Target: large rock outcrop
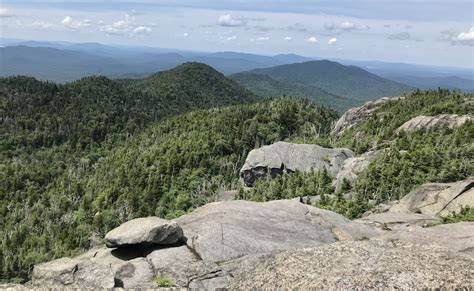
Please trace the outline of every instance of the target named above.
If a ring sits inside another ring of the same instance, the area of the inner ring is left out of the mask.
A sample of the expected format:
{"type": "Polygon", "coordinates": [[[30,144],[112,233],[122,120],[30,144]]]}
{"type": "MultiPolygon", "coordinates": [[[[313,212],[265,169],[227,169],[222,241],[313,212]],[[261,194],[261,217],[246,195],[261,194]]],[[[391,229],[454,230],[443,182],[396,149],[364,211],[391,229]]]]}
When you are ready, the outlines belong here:
{"type": "MultiPolygon", "coordinates": [[[[341,117],[335,124],[331,133],[335,135],[340,135],[346,130],[356,127],[373,116],[375,112],[389,102],[399,100],[405,97],[384,97],[377,100],[367,102],[363,105],[359,107],[352,108],[345,112],[341,117]]],[[[382,115],[385,113],[379,113],[382,115]]]]}
{"type": "Polygon", "coordinates": [[[416,212],[428,215],[437,216],[444,216],[459,212],[465,206],[474,207],[474,177],[470,178],[465,180],[452,183],[427,183],[417,188],[405,196],[396,204],[389,209],[390,212],[400,212],[404,213],[411,212],[416,212]]]}
{"type": "Polygon", "coordinates": [[[111,248],[119,247],[138,244],[145,245],[159,244],[166,245],[175,243],[182,239],[183,239],[183,232],[180,226],[175,223],[156,217],[147,217],[145,218],[139,218],[131,220],[108,232],[105,237],[106,245],[111,248]]]}
{"type": "MultiPolygon", "coordinates": [[[[115,249],[107,248],[95,249],[74,258],[64,258],[35,266],[31,286],[38,287],[52,286],[57,287],[87,287],[108,288],[112,287],[137,288],[145,288],[158,287],[153,281],[155,277],[169,278],[177,287],[185,287],[211,289],[227,287],[234,278],[242,275],[249,268],[259,261],[263,255],[299,248],[314,247],[339,241],[367,239],[379,234],[373,227],[349,220],[338,214],[300,203],[296,200],[282,200],[263,203],[241,201],[215,202],[199,208],[193,212],[168,223],[180,225],[186,238],[173,244],[150,244],[148,239],[145,244],[137,244],[127,243],[115,249]]],[[[134,241],[142,241],[143,232],[137,232],[134,241]]],[[[163,221],[156,220],[157,225],[163,225],[163,221]]],[[[154,229],[151,224],[147,224],[147,229],[154,229]]]]}
{"type": "Polygon", "coordinates": [[[359,239],[363,237],[370,237],[376,234],[373,229],[362,224],[351,221],[336,213],[306,205],[294,200],[280,200],[263,203],[244,201],[231,201],[223,203],[211,203],[197,209],[190,214],[181,217],[176,220],[183,229],[187,239],[187,245],[196,251],[204,261],[220,262],[231,260],[245,255],[272,252],[319,245],[342,240],[359,239]]]}
{"type": "Polygon", "coordinates": [[[277,142],[277,143],[252,150],[247,157],[246,161],[241,170],[240,175],[245,185],[251,187],[257,179],[268,177],[275,178],[276,176],[286,172],[292,172],[297,171],[308,172],[312,170],[319,171],[326,169],[331,176],[335,177],[342,168],[343,163],[345,160],[354,156],[354,154],[351,150],[343,148],[331,149],[309,144],[296,144],[284,142],[277,142]]]}
{"type": "Polygon", "coordinates": [[[398,133],[403,131],[406,132],[410,132],[423,129],[427,130],[432,128],[445,127],[452,128],[459,127],[463,125],[468,122],[473,121],[472,116],[468,115],[446,114],[434,116],[418,116],[413,118],[409,120],[399,127],[396,131],[398,133]]]}

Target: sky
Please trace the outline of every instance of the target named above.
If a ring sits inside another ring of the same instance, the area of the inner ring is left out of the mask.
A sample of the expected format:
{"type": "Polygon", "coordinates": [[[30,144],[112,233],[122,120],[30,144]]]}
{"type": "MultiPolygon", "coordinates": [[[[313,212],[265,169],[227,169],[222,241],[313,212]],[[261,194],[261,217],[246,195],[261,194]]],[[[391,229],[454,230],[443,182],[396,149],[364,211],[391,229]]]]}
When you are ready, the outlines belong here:
{"type": "Polygon", "coordinates": [[[190,0],[120,1],[115,0],[69,1],[1,0],[0,5],[0,37],[31,40],[86,42],[167,48],[197,51],[234,51],[270,55],[285,53],[293,53],[311,57],[385,61],[474,68],[474,0],[325,0],[321,1],[315,0],[223,0],[201,1],[190,0]]]}

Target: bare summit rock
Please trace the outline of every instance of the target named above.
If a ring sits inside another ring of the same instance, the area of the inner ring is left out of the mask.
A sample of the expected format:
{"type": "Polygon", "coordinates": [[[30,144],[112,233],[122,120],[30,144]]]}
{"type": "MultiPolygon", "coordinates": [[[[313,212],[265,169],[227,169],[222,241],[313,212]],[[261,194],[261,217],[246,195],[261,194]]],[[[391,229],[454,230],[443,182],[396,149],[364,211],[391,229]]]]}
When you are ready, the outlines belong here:
{"type": "Polygon", "coordinates": [[[430,215],[413,213],[400,213],[387,212],[383,213],[372,214],[367,216],[359,219],[356,221],[363,223],[376,227],[383,230],[391,230],[410,227],[413,226],[420,226],[420,227],[436,225],[441,223],[439,218],[430,215]]]}
{"type": "Polygon", "coordinates": [[[310,144],[296,144],[284,142],[277,142],[277,143],[252,150],[247,157],[246,161],[241,170],[240,175],[245,185],[251,187],[256,179],[268,177],[275,178],[276,176],[286,172],[292,172],[297,171],[308,172],[312,170],[319,171],[326,169],[331,176],[335,177],[342,167],[343,162],[348,158],[353,157],[354,153],[350,150],[345,148],[340,148],[332,149],[310,144]]]}
{"type": "Polygon", "coordinates": [[[453,251],[461,253],[474,259],[474,222],[459,222],[452,224],[442,224],[430,227],[412,227],[385,232],[380,238],[389,241],[401,241],[415,244],[432,245],[441,246],[453,251]]]}
{"type": "Polygon", "coordinates": [[[183,239],[183,232],[181,228],[177,223],[156,217],[147,217],[145,218],[139,218],[128,221],[107,233],[105,237],[106,246],[110,248],[120,247],[138,244],[143,245],[153,245],[151,244],[167,245],[175,243],[183,239]]]}
{"type": "Polygon", "coordinates": [[[445,216],[450,214],[459,212],[464,207],[474,207],[474,177],[462,181],[451,183],[427,183],[417,188],[402,198],[399,203],[392,206],[389,211],[392,212],[418,212],[424,214],[435,216],[445,216]]]}
{"type": "Polygon", "coordinates": [[[97,262],[67,258],[63,258],[34,266],[31,284],[34,287],[58,287],[81,288],[111,288],[115,286],[114,278],[114,274],[111,268],[110,264],[97,262]]]}
{"type": "Polygon", "coordinates": [[[459,253],[451,251],[441,246],[431,245],[422,245],[414,243],[375,239],[371,240],[339,242],[314,248],[309,248],[287,251],[277,254],[270,255],[256,264],[246,272],[235,278],[229,285],[229,289],[329,289],[418,289],[427,288],[468,289],[474,285],[474,279],[472,271],[473,260],[459,253]]]}
{"type": "Polygon", "coordinates": [[[320,245],[341,240],[348,240],[374,236],[378,233],[371,227],[363,224],[351,221],[336,213],[306,205],[294,200],[280,200],[262,203],[245,201],[216,202],[208,204],[196,209],[191,213],[181,217],[176,220],[182,227],[187,238],[187,244],[203,261],[218,262],[228,261],[249,254],[257,254],[320,245]]]}
{"type": "Polygon", "coordinates": [[[473,120],[472,116],[468,115],[446,114],[434,116],[418,116],[413,118],[409,120],[399,127],[396,131],[397,133],[402,131],[409,132],[422,129],[428,129],[440,127],[445,127],[452,128],[459,127],[463,125],[468,122],[473,120]]]}
{"type": "Polygon", "coordinates": [[[359,107],[352,108],[345,112],[333,127],[332,134],[337,135],[341,135],[344,131],[358,126],[365,121],[372,117],[376,112],[379,109],[389,102],[399,100],[405,97],[384,97],[377,100],[367,102],[363,105],[359,107]]]}

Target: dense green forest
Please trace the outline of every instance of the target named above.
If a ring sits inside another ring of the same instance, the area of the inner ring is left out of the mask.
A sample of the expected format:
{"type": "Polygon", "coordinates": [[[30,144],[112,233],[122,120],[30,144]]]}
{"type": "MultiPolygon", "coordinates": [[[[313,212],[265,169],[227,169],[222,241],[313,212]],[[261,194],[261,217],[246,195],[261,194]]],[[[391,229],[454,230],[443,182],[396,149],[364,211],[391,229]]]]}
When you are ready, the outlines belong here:
{"type": "Polygon", "coordinates": [[[57,257],[73,255],[89,247],[91,238],[102,237],[104,233],[124,221],[134,217],[152,215],[170,218],[178,216],[213,199],[216,190],[236,187],[238,177],[237,173],[249,151],[258,146],[293,137],[310,138],[316,132],[327,134],[331,124],[338,117],[334,111],[316,106],[307,101],[295,100],[266,101],[262,103],[248,104],[257,98],[233,82],[224,79],[222,87],[217,86],[222,75],[209,75],[206,67],[196,71],[193,65],[181,67],[162,78],[160,74],[143,81],[114,81],[101,77],[93,77],[69,84],[59,85],[22,77],[2,79],[2,138],[0,174],[1,184],[0,192],[1,278],[11,281],[27,279],[34,264],[57,257]],[[183,110],[218,106],[234,103],[248,103],[239,106],[197,111],[171,118],[164,118],[183,110]],[[203,80],[204,88],[175,86],[183,78],[203,80]],[[144,82],[150,82],[151,89],[142,88],[144,82]],[[157,126],[148,126],[160,120],[157,126]]]}
{"type": "Polygon", "coordinates": [[[314,102],[331,108],[341,113],[350,108],[361,105],[362,102],[353,99],[340,97],[313,86],[304,83],[282,79],[274,79],[267,75],[260,74],[244,73],[231,74],[229,77],[257,95],[262,96],[271,96],[278,97],[282,95],[306,98],[314,102]]]}

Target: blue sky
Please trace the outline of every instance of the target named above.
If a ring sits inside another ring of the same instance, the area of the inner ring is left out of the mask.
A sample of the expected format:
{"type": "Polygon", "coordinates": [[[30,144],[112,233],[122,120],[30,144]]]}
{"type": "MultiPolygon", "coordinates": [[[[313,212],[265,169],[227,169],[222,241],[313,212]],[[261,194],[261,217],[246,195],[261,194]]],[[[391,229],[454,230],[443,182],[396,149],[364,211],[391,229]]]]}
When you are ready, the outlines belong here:
{"type": "Polygon", "coordinates": [[[454,0],[439,1],[413,0],[389,1],[385,0],[333,1],[304,0],[290,1],[263,0],[257,1],[242,0],[198,1],[193,0],[141,1],[49,1],[3,0],[0,5],[0,31],[1,37],[38,40],[50,40],[135,45],[203,51],[221,51],[228,50],[264,54],[293,53],[315,57],[345,58],[467,67],[474,67],[474,1],[454,0]]]}

